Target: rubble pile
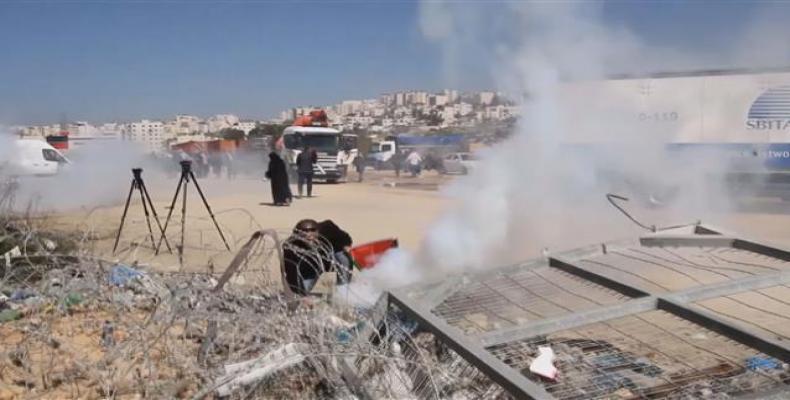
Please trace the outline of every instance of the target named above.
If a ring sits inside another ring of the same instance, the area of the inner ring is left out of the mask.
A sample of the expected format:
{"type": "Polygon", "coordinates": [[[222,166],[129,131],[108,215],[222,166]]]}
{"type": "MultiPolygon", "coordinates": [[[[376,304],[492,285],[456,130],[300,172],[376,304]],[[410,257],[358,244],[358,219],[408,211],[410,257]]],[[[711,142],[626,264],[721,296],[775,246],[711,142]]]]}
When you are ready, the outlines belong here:
{"type": "MultiPolygon", "coordinates": [[[[354,324],[336,316],[332,306],[320,299],[300,300],[296,303],[286,301],[282,295],[262,295],[253,288],[231,288],[215,293],[216,279],[203,274],[160,274],[129,266],[84,262],[47,270],[34,279],[23,281],[3,279],[0,289],[3,293],[0,338],[0,398],[34,395],[46,398],[97,398],[111,396],[117,398],[188,398],[258,392],[262,397],[281,398],[300,392],[300,398],[333,398],[340,394],[351,396],[334,360],[341,357],[373,352],[383,357],[392,357],[386,351],[371,345],[361,349],[352,347],[354,324]],[[276,373],[277,379],[261,379],[276,373]],[[297,359],[282,361],[295,354],[297,359]]],[[[355,321],[365,318],[352,312],[343,316],[355,321]]]]}
{"type": "Polygon", "coordinates": [[[0,236],[4,248],[20,238],[35,245],[12,247],[11,262],[0,261],[0,392],[0,399],[37,397],[47,399],[78,398],[180,398],[184,399],[237,398],[363,399],[368,398],[504,398],[500,389],[461,359],[396,312],[387,308],[383,297],[373,309],[333,304],[331,295],[298,298],[284,291],[281,283],[259,277],[262,264],[279,255],[279,241],[252,240],[263,237],[260,231],[241,249],[225,274],[162,272],[138,264],[124,264],[87,255],[69,236],[48,234],[23,217],[4,214],[5,233],[0,236]]]}

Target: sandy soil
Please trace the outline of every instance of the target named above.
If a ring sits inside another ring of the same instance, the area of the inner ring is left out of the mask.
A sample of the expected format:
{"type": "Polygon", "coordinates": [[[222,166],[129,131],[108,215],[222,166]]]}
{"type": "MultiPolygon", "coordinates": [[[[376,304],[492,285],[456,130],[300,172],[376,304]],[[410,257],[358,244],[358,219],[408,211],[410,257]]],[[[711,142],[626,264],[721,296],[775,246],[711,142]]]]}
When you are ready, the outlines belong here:
{"type": "MultiPolygon", "coordinates": [[[[269,183],[249,177],[232,181],[209,178],[198,180],[233,251],[242,245],[256,229],[274,229],[286,237],[299,219],[310,218],[318,220],[331,219],[350,233],[357,244],[392,237],[398,238],[402,248],[416,250],[425,231],[449,201],[436,190],[439,185],[451,178],[429,172],[417,178],[403,176],[396,180],[392,172],[368,173],[363,183],[319,184],[314,185],[313,197],[298,199],[289,207],[276,207],[271,204],[269,183]]],[[[53,225],[63,229],[77,228],[82,232],[91,232],[93,250],[105,258],[130,262],[134,260],[169,270],[177,268],[178,258],[168,255],[163,244],[161,256],[153,257],[141,203],[136,194],[131,204],[117,254],[112,255],[112,247],[123,209],[123,200],[114,206],[97,208],[89,211],[70,211],[53,216],[53,225]]],[[[208,263],[213,263],[220,271],[230,260],[230,253],[222,250],[222,243],[195,188],[190,184],[188,192],[185,249],[185,263],[195,268],[202,268],[208,263]]],[[[158,183],[148,188],[163,224],[169,208],[177,181],[167,183],[158,183]]],[[[172,245],[180,240],[181,197],[179,197],[170,225],[167,230],[172,245]]],[[[152,225],[158,241],[157,227],[152,225]]]]}
{"type": "MultiPolygon", "coordinates": [[[[417,178],[405,176],[396,179],[391,171],[368,171],[364,183],[316,184],[313,198],[298,199],[289,207],[275,207],[271,205],[269,183],[260,179],[242,178],[233,181],[211,178],[201,179],[200,183],[231,247],[231,252],[226,251],[194,187],[189,186],[185,242],[185,265],[201,270],[210,264],[220,271],[229,262],[233,252],[244,243],[252,232],[260,228],[274,229],[286,237],[296,222],[302,218],[332,219],[351,234],[357,244],[390,237],[398,238],[403,248],[416,251],[429,225],[453,202],[437,190],[455,178],[428,172],[417,178]]],[[[178,258],[165,253],[154,258],[139,198],[134,197],[120,243],[118,255],[112,255],[112,246],[122,212],[122,199],[120,195],[117,205],[86,211],[74,211],[58,214],[55,219],[56,225],[65,229],[78,227],[80,231],[91,233],[93,250],[104,258],[128,262],[137,261],[168,270],[178,269],[178,258]]],[[[750,237],[790,246],[790,237],[786,227],[790,225],[790,203],[769,199],[744,201],[735,212],[711,212],[702,221],[750,237]]],[[[606,229],[590,227],[591,234],[577,238],[569,247],[615,239],[642,232],[612,209],[611,219],[605,218],[606,229]]],[[[167,213],[177,182],[173,180],[148,183],[162,222],[167,213]]],[[[180,198],[167,233],[174,246],[180,239],[180,204],[180,198]]],[[[558,223],[582,232],[585,228],[578,226],[581,216],[569,211],[558,223]]],[[[538,256],[542,246],[526,242],[518,259],[538,256]]],[[[632,210],[637,215],[650,219],[653,211],[632,210]]]]}

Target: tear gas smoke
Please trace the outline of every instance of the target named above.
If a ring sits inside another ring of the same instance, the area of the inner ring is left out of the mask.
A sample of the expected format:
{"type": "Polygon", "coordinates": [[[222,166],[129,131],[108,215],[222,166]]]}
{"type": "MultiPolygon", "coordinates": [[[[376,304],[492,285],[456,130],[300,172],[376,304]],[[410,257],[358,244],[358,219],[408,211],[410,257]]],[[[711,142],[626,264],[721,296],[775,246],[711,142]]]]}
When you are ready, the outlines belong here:
{"type": "Polygon", "coordinates": [[[648,126],[632,118],[633,114],[619,109],[622,105],[591,96],[580,96],[565,84],[570,81],[589,86],[613,73],[638,73],[692,66],[703,67],[710,58],[647,45],[623,27],[603,24],[601,3],[573,2],[554,3],[510,2],[478,6],[468,3],[425,1],[420,8],[423,33],[443,49],[451,78],[459,76],[466,59],[491,60],[490,70],[501,90],[516,98],[523,98],[518,128],[514,136],[484,154],[481,164],[470,176],[456,181],[446,192],[457,201],[428,231],[422,246],[415,255],[400,251],[388,252],[375,269],[361,273],[363,280],[385,289],[417,281],[436,279],[447,273],[478,270],[540,254],[540,248],[559,250],[640,231],[606,203],[605,193],[618,189],[617,182],[640,186],[677,188],[674,211],[658,222],[690,222],[703,217],[713,202],[726,207],[727,194],[719,183],[711,180],[711,173],[726,171],[729,162],[715,154],[687,156],[667,153],[664,147],[672,139],[658,126],[648,126]],[[608,145],[594,150],[568,145],[603,142],[608,145]]]}
{"type": "Polygon", "coordinates": [[[10,162],[13,161],[14,154],[13,149],[13,142],[15,139],[6,129],[0,126],[0,174],[2,174],[3,169],[7,167],[10,162]]]}
{"type": "Polygon", "coordinates": [[[43,211],[65,211],[80,208],[93,208],[99,206],[115,204],[124,200],[127,194],[131,180],[131,168],[136,167],[146,168],[144,179],[151,182],[157,178],[157,171],[150,159],[146,157],[143,149],[130,142],[113,140],[91,142],[72,149],[66,156],[72,163],[63,166],[58,175],[43,177],[24,176],[18,179],[17,207],[25,208],[30,204],[43,211]]]}

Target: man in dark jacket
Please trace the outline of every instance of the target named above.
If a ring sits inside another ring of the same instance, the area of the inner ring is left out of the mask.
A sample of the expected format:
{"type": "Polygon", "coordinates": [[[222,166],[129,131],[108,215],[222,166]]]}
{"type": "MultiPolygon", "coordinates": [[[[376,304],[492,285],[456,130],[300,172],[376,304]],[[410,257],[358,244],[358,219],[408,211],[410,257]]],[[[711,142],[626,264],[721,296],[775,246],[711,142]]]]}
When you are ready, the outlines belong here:
{"type": "Polygon", "coordinates": [[[305,219],[298,222],[294,229],[293,234],[283,244],[283,256],[284,270],[286,282],[293,293],[304,296],[308,294],[316,284],[319,276],[325,271],[324,266],[325,262],[319,250],[320,242],[318,231],[318,223],[311,219],[305,219]]]}
{"type": "Polygon", "coordinates": [[[307,196],[311,198],[312,194],[313,167],[317,162],[317,156],[316,152],[306,145],[302,152],[297,156],[296,163],[298,174],[298,189],[299,197],[302,197],[303,193],[303,187],[306,183],[307,189],[307,196]]]}
{"type": "Polygon", "coordinates": [[[392,155],[391,160],[396,175],[399,179],[402,166],[402,165],[404,157],[400,150],[398,150],[392,155]]]}
{"type": "Polygon", "coordinates": [[[360,152],[354,159],[353,164],[358,174],[358,182],[362,182],[363,180],[363,176],[365,168],[365,158],[364,154],[360,152]]]}
{"type": "Polygon", "coordinates": [[[331,220],[326,220],[318,223],[318,232],[320,239],[330,246],[331,246],[334,260],[331,264],[334,264],[337,275],[336,284],[341,285],[351,283],[352,267],[351,256],[349,252],[352,245],[352,239],[350,235],[339,227],[331,220]]]}

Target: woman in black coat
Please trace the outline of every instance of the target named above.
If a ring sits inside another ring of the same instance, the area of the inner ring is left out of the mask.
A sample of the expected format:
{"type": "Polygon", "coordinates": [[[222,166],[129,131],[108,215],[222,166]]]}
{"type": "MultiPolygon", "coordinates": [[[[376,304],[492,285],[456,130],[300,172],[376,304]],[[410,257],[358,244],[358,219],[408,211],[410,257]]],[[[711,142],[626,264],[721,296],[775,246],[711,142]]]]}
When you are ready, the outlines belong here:
{"type": "Polygon", "coordinates": [[[272,152],[268,155],[270,159],[266,176],[270,180],[273,202],[275,206],[280,206],[288,205],[292,199],[291,191],[290,190],[286,165],[282,158],[276,153],[276,152],[272,152]]]}

